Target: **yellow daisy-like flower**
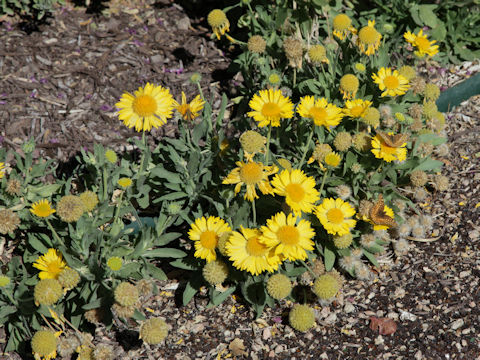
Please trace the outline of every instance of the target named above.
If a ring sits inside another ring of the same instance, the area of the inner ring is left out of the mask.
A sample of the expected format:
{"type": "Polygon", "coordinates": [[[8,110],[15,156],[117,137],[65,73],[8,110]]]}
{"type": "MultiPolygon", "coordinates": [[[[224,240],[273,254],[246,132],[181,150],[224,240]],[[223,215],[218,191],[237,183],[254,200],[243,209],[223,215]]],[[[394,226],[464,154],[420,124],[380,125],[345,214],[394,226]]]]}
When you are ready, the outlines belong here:
{"type": "Polygon", "coordinates": [[[254,201],[258,196],[256,192],[256,185],[263,194],[274,194],[273,189],[269,183],[268,176],[277,172],[278,168],[275,166],[265,166],[261,163],[251,161],[247,163],[240,161],[235,163],[238,167],[232,170],[227,177],[223,180],[222,184],[236,184],[235,189],[235,195],[239,192],[243,184],[245,184],[247,188],[244,198],[250,201],[254,201]]]}
{"type": "Polygon", "coordinates": [[[301,212],[311,213],[314,207],[314,203],[319,200],[319,193],[315,188],[316,183],[314,178],[306,175],[301,169],[294,169],[292,171],[284,170],[279,174],[275,175],[271,182],[275,193],[281,196],[285,196],[285,200],[287,204],[297,216],[301,216],[301,212]]]}
{"type": "Polygon", "coordinates": [[[223,35],[230,30],[229,29],[230,24],[228,19],[226,15],[222,10],[218,9],[214,9],[208,14],[207,19],[208,24],[210,25],[212,29],[218,40],[220,39],[222,35],[223,35]]]}
{"type": "MultiPolygon", "coordinates": [[[[385,142],[378,133],[374,138],[373,136],[371,143],[372,147],[371,151],[375,156],[377,158],[385,160],[387,162],[391,162],[396,160],[400,162],[406,160],[407,152],[406,145],[408,144],[405,142],[398,147],[392,147],[385,143],[385,142]]],[[[389,132],[388,135],[393,135],[393,132],[389,132]]]]}
{"type": "Polygon", "coordinates": [[[330,103],[324,98],[317,99],[313,96],[306,96],[302,97],[298,106],[297,111],[301,117],[312,119],[317,126],[324,126],[330,131],[331,127],[337,126],[341,121],[343,117],[342,109],[333,104],[330,103]]]}
{"type": "Polygon", "coordinates": [[[384,92],[380,96],[382,97],[387,96],[392,96],[403,95],[410,88],[409,81],[396,70],[392,71],[392,69],[390,68],[381,67],[377,74],[372,74],[372,77],[375,83],[378,84],[380,90],[384,92]]]}
{"type": "Polygon", "coordinates": [[[152,127],[157,128],[165,124],[171,116],[176,103],[169,90],[160,86],[154,86],[153,84],[147,83],[144,88],[140,87],[133,95],[127,92],[123,94],[119,102],[115,106],[119,109],[118,114],[119,118],[127,127],[131,128],[135,126],[135,131],[150,131],[152,127]]]}
{"type": "Polygon", "coordinates": [[[1,162],[0,163],[0,179],[3,178],[3,177],[5,173],[4,169],[5,167],[5,163],[1,162]]]}
{"type": "Polygon", "coordinates": [[[349,100],[345,102],[344,114],[352,118],[360,118],[364,116],[366,111],[372,104],[372,102],[367,100],[360,99],[357,99],[353,100],[349,100]]]}
{"type": "Polygon", "coordinates": [[[338,166],[340,164],[341,160],[341,159],[340,155],[334,152],[331,152],[326,155],[324,160],[325,164],[330,166],[334,168],[338,166]]]}
{"type": "Polygon", "coordinates": [[[235,231],[229,238],[225,246],[227,254],[235,267],[241,270],[247,271],[254,275],[258,275],[265,271],[272,272],[278,269],[278,267],[281,262],[281,257],[275,254],[272,247],[260,242],[261,232],[257,229],[251,229],[240,226],[240,232],[235,231]]]}
{"type": "Polygon", "coordinates": [[[349,33],[354,33],[355,35],[357,31],[351,24],[351,20],[347,15],[343,14],[338,14],[333,20],[333,35],[340,39],[340,40],[344,40],[349,33]]]}
{"type": "Polygon", "coordinates": [[[263,235],[259,238],[261,242],[270,247],[274,247],[275,254],[292,261],[299,260],[305,260],[308,256],[306,251],[314,249],[314,243],[312,239],[315,235],[315,233],[311,226],[310,222],[306,220],[299,220],[298,217],[291,213],[287,216],[282,211],[271,218],[267,220],[266,226],[262,226],[263,235]]]}
{"type": "Polygon", "coordinates": [[[182,90],[182,99],[181,104],[175,102],[175,106],[178,112],[182,115],[183,119],[187,121],[191,121],[196,118],[203,109],[205,101],[201,99],[200,95],[198,95],[189,103],[187,103],[185,94],[182,90]]]}
{"type": "Polygon", "coordinates": [[[430,41],[427,39],[427,35],[423,34],[422,28],[417,34],[412,33],[408,31],[404,33],[404,37],[406,41],[413,45],[417,47],[417,51],[414,53],[419,57],[423,57],[427,55],[431,57],[438,53],[438,45],[433,45],[437,41],[430,41]]]}
{"type": "Polygon", "coordinates": [[[39,217],[47,217],[54,213],[55,213],[55,209],[52,208],[50,202],[46,199],[42,199],[32,204],[31,209],[30,208],[31,213],[39,217]]]}
{"type": "Polygon", "coordinates": [[[357,45],[360,51],[368,56],[373,55],[380,45],[382,36],[375,28],[375,20],[369,20],[368,25],[360,29],[359,33],[358,31],[357,45]]]}
{"type": "Polygon", "coordinates": [[[124,177],[122,178],[121,178],[117,181],[118,185],[124,188],[127,188],[131,186],[132,184],[132,180],[129,178],[124,177]]]}
{"type": "Polygon", "coordinates": [[[340,85],[339,89],[343,96],[343,99],[348,99],[355,98],[357,92],[359,87],[359,80],[355,75],[351,74],[345,74],[340,80],[340,85]]]}
{"type": "Polygon", "coordinates": [[[191,228],[188,233],[190,239],[195,242],[195,251],[194,256],[198,258],[204,259],[208,262],[216,260],[216,252],[215,250],[217,246],[219,238],[223,233],[232,231],[229,225],[222,219],[218,217],[211,216],[207,218],[203,217],[197,218],[193,224],[191,224],[191,228]]]}
{"type": "Polygon", "coordinates": [[[331,198],[326,198],[315,210],[315,214],[327,232],[334,235],[342,236],[350,233],[352,228],[354,228],[356,224],[356,220],[350,218],[355,215],[355,209],[348,203],[339,198],[335,199],[331,198]]]}
{"type": "Polygon", "coordinates": [[[49,248],[47,253],[39,257],[33,264],[32,266],[42,271],[38,275],[40,279],[58,279],[59,274],[68,267],[62,256],[61,252],[55,249],[49,248]]]}
{"type": "Polygon", "coordinates": [[[258,94],[255,94],[248,104],[254,110],[247,113],[248,117],[252,117],[259,123],[258,126],[263,127],[270,125],[273,127],[280,127],[280,119],[292,118],[294,113],[293,110],[294,105],[289,98],[282,95],[281,90],[267,89],[269,90],[260,90],[258,94]]]}

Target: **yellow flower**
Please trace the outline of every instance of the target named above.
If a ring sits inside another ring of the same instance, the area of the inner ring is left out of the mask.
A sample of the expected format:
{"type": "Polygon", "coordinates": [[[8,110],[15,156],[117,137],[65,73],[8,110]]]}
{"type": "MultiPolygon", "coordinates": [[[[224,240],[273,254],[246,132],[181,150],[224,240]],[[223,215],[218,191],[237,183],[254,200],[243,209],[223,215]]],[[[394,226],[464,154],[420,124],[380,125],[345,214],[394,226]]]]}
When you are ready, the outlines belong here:
{"type": "Polygon", "coordinates": [[[175,106],[178,112],[182,115],[183,119],[187,121],[191,121],[196,118],[203,109],[205,101],[201,99],[200,95],[198,95],[189,103],[187,103],[185,94],[182,90],[182,100],[181,104],[175,103],[175,106]]]}
{"type": "Polygon", "coordinates": [[[33,267],[34,267],[42,271],[38,274],[40,279],[57,279],[62,270],[66,269],[68,267],[62,256],[61,252],[56,249],[50,248],[47,253],[41,256],[34,262],[33,267]]]}
{"type": "Polygon", "coordinates": [[[52,209],[49,201],[45,199],[42,199],[33,204],[32,205],[30,210],[32,214],[33,214],[39,217],[47,217],[54,213],[55,213],[55,209],[52,209]]]}
{"type": "Polygon", "coordinates": [[[113,271],[118,271],[122,268],[123,264],[123,260],[119,257],[115,256],[114,257],[110,257],[107,261],[107,266],[113,271]]]}
{"type": "Polygon", "coordinates": [[[360,29],[358,33],[357,44],[361,53],[365,53],[368,56],[372,55],[379,48],[382,36],[374,27],[375,21],[368,20],[368,25],[360,29]]]}
{"type": "Polygon", "coordinates": [[[379,85],[379,88],[382,92],[381,97],[388,96],[404,95],[409,88],[410,88],[409,81],[396,70],[392,72],[391,68],[381,67],[377,74],[372,74],[372,77],[375,83],[379,85]]]}
{"type": "Polygon", "coordinates": [[[317,44],[316,45],[312,45],[308,51],[308,55],[311,61],[315,64],[326,63],[328,65],[329,61],[326,55],[326,50],[324,46],[317,44]]]}
{"type": "Polygon", "coordinates": [[[270,125],[276,127],[280,126],[280,119],[285,118],[293,118],[293,104],[289,98],[282,95],[281,90],[267,89],[269,90],[260,90],[259,94],[255,94],[248,104],[254,110],[247,113],[248,117],[252,117],[259,123],[258,126],[263,127],[270,125]]]}
{"type": "Polygon", "coordinates": [[[340,80],[340,91],[343,95],[343,99],[348,99],[355,98],[355,96],[358,90],[359,86],[359,81],[357,77],[355,75],[351,74],[345,74],[340,80]]]}
{"type": "Polygon", "coordinates": [[[312,212],[315,202],[319,200],[319,193],[315,188],[316,183],[313,177],[306,176],[302,170],[296,169],[290,170],[284,170],[279,174],[275,175],[271,182],[275,193],[281,196],[285,196],[285,200],[287,204],[297,216],[301,216],[301,212],[310,213],[312,212]]]}
{"type": "Polygon", "coordinates": [[[335,199],[331,198],[326,198],[315,210],[315,214],[327,232],[330,234],[341,236],[348,234],[352,228],[354,228],[356,224],[356,220],[350,218],[355,215],[355,209],[348,203],[339,198],[335,199]]]}
{"type": "Polygon", "coordinates": [[[4,169],[5,167],[5,163],[1,162],[0,163],[0,179],[3,178],[3,177],[5,173],[4,169]]]}
{"type": "Polygon", "coordinates": [[[217,246],[219,238],[223,233],[232,231],[229,225],[222,219],[218,217],[211,216],[207,218],[203,217],[197,218],[193,224],[191,224],[191,228],[188,233],[190,239],[195,242],[195,251],[194,256],[198,258],[205,259],[208,263],[216,259],[216,252],[215,250],[217,246]]]}
{"type": "Polygon", "coordinates": [[[127,188],[131,186],[132,184],[132,180],[129,178],[124,177],[122,178],[121,178],[117,181],[118,185],[124,188],[127,188]]]}
{"type": "Polygon", "coordinates": [[[277,172],[278,168],[275,166],[265,166],[261,163],[251,161],[247,163],[240,161],[235,163],[238,167],[232,170],[227,177],[223,180],[222,184],[236,184],[235,189],[235,195],[239,192],[243,184],[245,184],[247,188],[244,197],[250,201],[254,201],[258,196],[256,192],[256,185],[263,194],[273,194],[273,190],[267,177],[277,172]]]}
{"type": "Polygon", "coordinates": [[[275,254],[292,261],[299,260],[305,260],[308,256],[306,250],[314,250],[314,243],[312,239],[315,235],[315,233],[311,226],[310,222],[306,220],[302,220],[291,213],[287,216],[282,212],[275,214],[272,218],[267,220],[266,226],[262,226],[263,235],[260,237],[260,241],[269,247],[274,247],[275,254]]]}
{"type": "Polygon", "coordinates": [[[371,101],[359,99],[354,99],[356,100],[347,100],[345,103],[344,114],[352,118],[359,118],[363,117],[367,109],[372,105],[371,101]]]}
{"type": "MultiPolygon", "coordinates": [[[[388,162],[391,162],[395,160],[402,161],[406,160],[407,151],[406,147],[407,143],[406,142],[402,144],[398,147],[392,147],[386,144],[384,140],[377,134],[374,138],[373,136],[371,143],[372,147],[371,151],[375,156],[377,158],[382,159],[388,162]]],[[[393,135],[393,132],[389,132],[388,135],[393,135]]]]}
{"type": "Polygon", "coordinates": [[[328,103],[327,99],[323,98],[317,99],[313,96],[306,96],[302,97],[298,106],[297,111],[301,117],[312,119],[317,126],[324,126],[330,131],[331,127],[337,126],[341,121],[343,117],[342,109],[333,104],[328,103]]]}
{"type": "Polygon", "coordinates": [[[340,40],[344,40],[346,36],[350,33],[356,33],[356,29],[351,25],[351,20],[347,15],[343,14],[338,14],[333,20],[333,35],[340,39],[340,40]]]}
{"type": "Polygon", "coordinates": [[[334,168],[338,166],[340,164],[341,158],[338,154],[334,152],[331,152],[326,155],[324,160],[326,165],[328,165],[334,168]]]}
{"type": "Polygon", "coordinates": [[[135,126],[135,131],[150,131],[152,127],[157,128],[165,124],[172,115],[173,110],[176,103],[169,90],[160,86],[154,86],[153,84],[147,83],[144,88],[140,87],[133,95],[127,92],[123,94],[120,100],[115,106],[120,109],[118,113],[119,118],[127,127],[131,128],[135,126]]]}
{"type": "Polygon", "coordinates": [[[227,32],[229,31],[229,26],[230,24],[228,19],[226,15],[222,10],[218,9],[214,9],[208,14],[207,19],[208,24],[210,25],[218,40],[219,38],[227,32]]]}
{"type": "Polygon", "coordinates": [[[251,229],[240,226],[240,232],[233,232],[225,245],[227,254],[235,267],[241,270],[247,271],[254,275],[257,275],[265,271],[272,272],[278,269],[278,267],[281,262],[281,258],[275,254],[272,248],[259,241],[261,233],[258,229],[251,229]]]}
{"type": "Polygon", "coordinates": [[[438,53],[438,45],[433,45],[437,41],[430,41],[427,39],[427,35],[423,34],[422,28],[417,34],[412,33],[408,31],[404,33],[404,37],[406,41],[413,45],[417,47],[417,51],[414,53],[419,57],[423,57],[427,55],[431,57],[438,53]]]}

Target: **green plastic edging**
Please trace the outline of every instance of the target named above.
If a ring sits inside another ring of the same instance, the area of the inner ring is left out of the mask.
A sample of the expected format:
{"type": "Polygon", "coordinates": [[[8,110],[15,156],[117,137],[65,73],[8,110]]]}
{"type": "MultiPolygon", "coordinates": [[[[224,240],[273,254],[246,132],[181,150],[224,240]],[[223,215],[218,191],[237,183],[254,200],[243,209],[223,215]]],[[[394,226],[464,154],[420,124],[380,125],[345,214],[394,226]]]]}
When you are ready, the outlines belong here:
{"type": "Polygon", "coordinates": [[[480,73],[477,74],[446,90],[442,92],[436,102],[439,111],[444,112],[450,111],[464,101],[468,100],[472,96],[480,94],[480,73]]]}

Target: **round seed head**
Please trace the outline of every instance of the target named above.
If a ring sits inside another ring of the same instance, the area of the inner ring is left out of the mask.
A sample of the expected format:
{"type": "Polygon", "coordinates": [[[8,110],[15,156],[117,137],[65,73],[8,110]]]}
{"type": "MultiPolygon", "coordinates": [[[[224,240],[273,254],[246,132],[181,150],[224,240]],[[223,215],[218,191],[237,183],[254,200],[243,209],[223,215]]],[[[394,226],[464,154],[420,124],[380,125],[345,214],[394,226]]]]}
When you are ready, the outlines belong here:
{"type": "Polygon", "coordinates": [[[208,283],[212,285],[216,285],[220,284],[224,282],[228,275],[228,266],[224,262],[217,260],[207,263],[203,268],[202,273],[204,278],[208,283]]]}
{"type": "Polygon", "coordinates": [[[334,244],[337,249],[345,249],[349,247],[352,243],[353,241],[353,237],[351,233],[349,233],[342,236],[334,236],[333,238],[334,244]]]}
{"type": "Polygon", "coordinates": [[[34,289],[34,296],[35,302],[41,305],[48,305],[46,306],[52,305],[58,301],[63,294],[62,286],[58,280],[54,279],[41,279],[36,285],[34,289]]]}
{"type": "Polygon", "coordinates": [[[42,357],[46,357],[52,355],[50,354],[55,354],[53,357],[54,359],[56,354],[57,344],[57,339],[54,332],[49,330],[40,330],[35,333],[31,340],[32,351],[42,357]]]}
{"type": "Polygon", "coordinates": [[[71,268],[64,268],[60,273],[58,277],[58,280],[63,287],[67,289],[71,289],[75,287],[79,282],[80,281],[80,277],[79,273],[75,270],[71,268]]]}
{"type": "Polygon", "coordinates": [[[9,209],[0,209],[0,234],[7,234],[16,230],[20,222],[18,215],[11,210],[9,209]]]}
{"type": "Polygon", "coordinates": [[[410,175],[410,180],[412,185],[416,187],[420,187],[425,185],[426,184],[428,180],[428,176],[427,175],[424,171],[420,170],[414,170],[410,175]]]}
{"type": "Polygon", "coordinates": [[[241,135],[239,140],[243,150],[249,153],[256,153],[262,150],[264,146],[266,140],[265,139],[262,135],[257,132],[252,130],[248,130],[241,135]]]}
{"type": "Polygon", "coordinates": [[[135,286],[127,282],[122,282],[115,288],[114,295],[115,301],[119,304],[123,306],[132,306],[136,305],[139,299],[139,295],[138,290],[135,286]]]}
{"type": "Polygon", "coordinates": [[[313,309],[306,305],[295,304],[289,313],[289,322],[292,327],[298,331],[305,332],[312,328],[315,324],[315,317],[313,309]]]}
{"type": "Polygon", "coordinates": [[[168,326],[165,321],[159,318],[150,318],[143,323],[140,328],[140,339],[143,339],[143,341],[151,345],[157,344],[161,342],[165,339],[168,334],[168,326]]]}
{"type": "Polygon", "coordinates": [[[250,52],[255,53],[261,54],[261,53],[265,52],[266,46],[266,42],[262,37],[258,35],[253,35],[255,36],[250,37],[247,44],[247,47],[250,52]]]}
{"type": "Polygon", "coordinates": [[[69,223],[78,221],[78,220],[83,214],[85,210],[85,206],[80,197],[72,195],[66,195],[60,199],[57,205],[57,213],[60,218],[64,221],[69,223]]]}
{"type": "Polygon", "coordinates": [[[352,144],[352,136],[347,132],[338,132],[334,140],[333,144],[336,149],[336,150],[344,152],[348,150],[352,144]]]}
{"type": "Polygon", "coordinates": [[[273,275],[268,279],[266,288],[269,295],[273,298],[277,300],[283,299],[289,295],[292,289],[292,284],[290,280],[286,275],[278,273],[273,275]]]}
{"type": "Polygon", "coordinates": [[[79,196],[84,206],[85,211],[90,212],[96,207],[99,201],[97,195],[93,192],[89,190],[88,190],[79,195],[79,196]]]}

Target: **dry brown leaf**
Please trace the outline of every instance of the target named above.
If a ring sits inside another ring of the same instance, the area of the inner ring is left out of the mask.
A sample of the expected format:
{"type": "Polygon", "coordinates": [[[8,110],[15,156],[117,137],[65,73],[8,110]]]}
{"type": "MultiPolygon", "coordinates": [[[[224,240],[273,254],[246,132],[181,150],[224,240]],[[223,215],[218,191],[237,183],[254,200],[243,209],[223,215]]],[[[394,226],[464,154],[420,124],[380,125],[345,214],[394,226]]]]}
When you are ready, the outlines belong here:
{"type": "Polygon", "coordinates": [[[229,349],[232,353],[233,356],[245,356],[249,354],[245,351],[245,346],[242,339],[236,338],[229,343],[229,349]]]}
{"type": "Polygon", "coordinates": [[[370,317],[370,329],[374,331],[379,331],[377,332],[381,335],[388,335],[393,334],[395,333],[397,329],[397,325],[395,321],[389,318],[382,318],[372,317],[374,316],[370,317]]]}

